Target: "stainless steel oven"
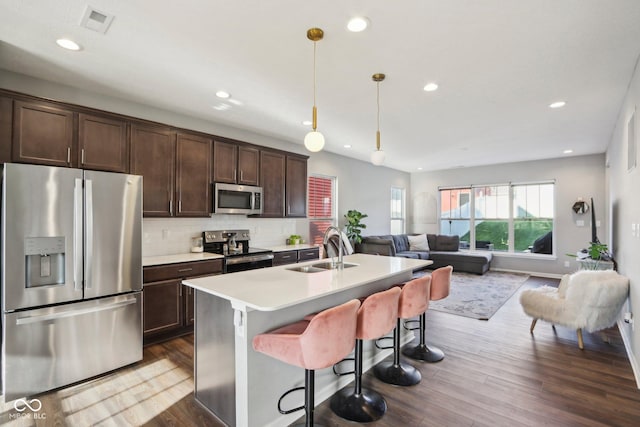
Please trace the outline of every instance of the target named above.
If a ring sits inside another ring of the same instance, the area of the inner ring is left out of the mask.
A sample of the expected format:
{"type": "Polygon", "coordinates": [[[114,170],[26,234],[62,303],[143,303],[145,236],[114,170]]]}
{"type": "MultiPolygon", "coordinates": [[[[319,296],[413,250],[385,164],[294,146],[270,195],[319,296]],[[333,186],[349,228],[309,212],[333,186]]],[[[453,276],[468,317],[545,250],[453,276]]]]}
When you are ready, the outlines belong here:
{"type": "Polygon", "coordinates": [[[230,273],[260,268],[272,267],[274,255],[271,250],[250,247],[250,234],[249,230],[219,230],[217,231],[207,231],[203,232],[204,251],[224,255],[224,273],[230,273]]]}

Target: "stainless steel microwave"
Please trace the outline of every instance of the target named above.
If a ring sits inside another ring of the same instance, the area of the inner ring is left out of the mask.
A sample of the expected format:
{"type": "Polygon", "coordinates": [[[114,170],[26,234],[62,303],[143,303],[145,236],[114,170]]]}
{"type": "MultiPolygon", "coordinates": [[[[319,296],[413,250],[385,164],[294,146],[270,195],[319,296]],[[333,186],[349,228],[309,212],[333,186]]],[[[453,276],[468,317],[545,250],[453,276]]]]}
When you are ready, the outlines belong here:
{"type": "Polygon", "coordinates": [[[213,212],[216,214],[243,214],[247,215],[258,214],[262,214],[263,210],[263,206],[262,199],[263,191],[262,187],[220,183],[214,183],[213,212]]]}

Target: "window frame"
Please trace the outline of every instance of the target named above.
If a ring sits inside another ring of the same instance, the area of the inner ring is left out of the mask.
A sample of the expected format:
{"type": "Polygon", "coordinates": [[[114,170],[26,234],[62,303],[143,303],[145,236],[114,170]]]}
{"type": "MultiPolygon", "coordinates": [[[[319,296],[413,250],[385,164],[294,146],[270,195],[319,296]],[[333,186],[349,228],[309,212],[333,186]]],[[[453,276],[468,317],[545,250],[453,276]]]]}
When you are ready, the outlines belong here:
{"type": "Polygon", "coordinates": [[[402,187],[398,187],[392,186],[390,189],[390,233],[393,234],[392,227],[391,225],[393,221],[400,221],[402,225],[400,233],[394,233],[397,234],[406,234],[406,189],[402,187]],[[393,206],[394,202],[394,190],[399,191],[401,196],[400,203],[400,217],[394,216],[394,210],[393,206]]]}
{"type": "Polygon", "coordinates": [[[551,185],[552,191],[551,199],[552,207],[551,209],[552,217],[535,217],[535,219],[551,221],[551,231],[555,235],[556,225],[556,204],[557,193],[555,180],[542,180],[543,181],[501,183],[450,187],[437,187],[440,195],[438,199],[438,222],[439,232],[443,232],[442,227],[443,221],[460,220],[466,220],[466,218],[442,217],[442,192],[456,190],[469,190],[471,195],[470,200],[469,219],[469,249],[476,250],[476,222],[481,220],[484,221],[499,220],[508,222],[508,246],[507,250],[500,250],[486,249],[501,255],[514,256],[552,258],[557,258],[557,246],[554,238],[552,242],[552,254],[546,254],[534,253],[523,251],[515,251],[515,224],[523,219],[516,216],[514,212],[515,198],[515,189],[518,187],[551,185]],[[500,218],[486,217],[486,211],[481,219],[476,217],[476,189],[481,188],[499,187],[502,186],[508,186],[508,218],[500,218]]]}

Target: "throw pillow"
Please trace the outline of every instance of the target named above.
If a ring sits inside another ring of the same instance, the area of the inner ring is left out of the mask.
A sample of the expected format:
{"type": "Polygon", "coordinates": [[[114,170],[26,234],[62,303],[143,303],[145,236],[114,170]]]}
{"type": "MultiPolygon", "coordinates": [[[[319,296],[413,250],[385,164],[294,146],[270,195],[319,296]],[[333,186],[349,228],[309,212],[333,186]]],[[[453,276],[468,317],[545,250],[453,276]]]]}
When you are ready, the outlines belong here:
{"type": "Polygon", "coordinates": [[[408,235],[409,245],[411,251],[429,251],[429,247],[427,239],[426,234],[422,234],[413,236],[408,235]]]}

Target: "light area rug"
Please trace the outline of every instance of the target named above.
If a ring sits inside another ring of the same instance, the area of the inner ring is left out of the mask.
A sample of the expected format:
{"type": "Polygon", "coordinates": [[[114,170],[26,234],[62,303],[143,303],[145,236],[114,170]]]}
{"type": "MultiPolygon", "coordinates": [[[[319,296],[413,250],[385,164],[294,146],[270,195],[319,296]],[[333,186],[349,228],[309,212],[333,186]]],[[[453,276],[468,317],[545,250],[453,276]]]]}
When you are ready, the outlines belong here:
{"type": "Polygon", "coordinates": [[[454,271],[452,275],[450,293],[447,298],[429,303],[429,309],[487,321],[517,290],[530,276],[527,274],[489,271],[483,275],[479,275],[454,271]]]}

